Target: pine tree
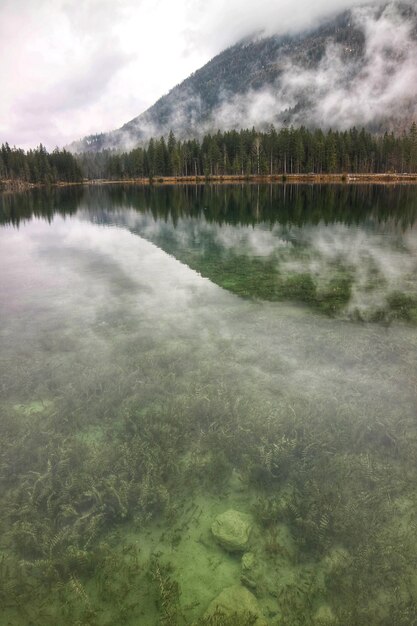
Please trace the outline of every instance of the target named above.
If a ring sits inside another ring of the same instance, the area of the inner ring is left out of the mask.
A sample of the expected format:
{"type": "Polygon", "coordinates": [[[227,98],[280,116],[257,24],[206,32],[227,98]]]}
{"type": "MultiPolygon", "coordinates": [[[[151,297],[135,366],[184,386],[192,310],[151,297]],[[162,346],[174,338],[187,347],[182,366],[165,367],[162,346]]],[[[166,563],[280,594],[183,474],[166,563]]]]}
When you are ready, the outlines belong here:
{"type": "Polygon", "coordinates": [[[409,171],[413,173],[417,172],[417,126],[416,122],[413,122],[410,129],[409,134],[409,147],[410,145],[409,152],[409,171]]]}

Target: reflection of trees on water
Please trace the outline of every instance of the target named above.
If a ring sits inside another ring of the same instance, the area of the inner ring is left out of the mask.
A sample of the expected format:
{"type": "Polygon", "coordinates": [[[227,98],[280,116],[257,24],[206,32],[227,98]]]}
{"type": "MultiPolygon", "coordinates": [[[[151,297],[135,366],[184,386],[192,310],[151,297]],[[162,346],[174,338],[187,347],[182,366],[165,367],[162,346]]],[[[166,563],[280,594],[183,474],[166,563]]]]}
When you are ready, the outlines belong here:
{"type": "Polygon", "coordinates": [[[417,284],[413,250],[407,248],[406,240],[410,243],[409,233],[417,217],[417,190],[415,186],[339,185],[243,185],[148,186],[110,185],[95,187],[40,190],[25,194],[5,195],[0,198],[0,222],[17,224],[34,216],[51,220],[55,214],[76,214],[100,224],[116,224],[142,236],[218,285],[239,296],[271,301],[291,301],[300,302],[329,315],[346,315],[354,319],[389,320],[396,318],[417,322],[417,284]]]}
{"type": "MultiPolygon", "coordinates": [[[[171,218],[174,224],[178,218],[185,216],[203,216],[209,222],[249,225],[261,222],[301,225],[310,224],[340,222],[347,224],[359,224],[371,218],[381,221],[392,219],[405,227],[413,225],[417,217],[417,191],[415,186],[387,186],[365,185],[361,186],[333,185],[204,185],[136,188],[117,186],[100,190],[107,199],[106,204],[127,206],[141,211],[150,209],[156,218],[171,218]]],[[[100,202],[99,198],[91,191],[83,197],[87,205],[92,208],[91,203],[100,202]]]]}
{"type": "Polygon", "coordinates": [[[83,189],[80,187],[70,187],[63,189],[59,188],[43,189],[36,189],[31,191],[13,194],[7,193],[0,194],[0,224],[12,224],[17,226],[22,222],[31,220],[33,218],[41,218],[51,221],[55,215],[72,215],[76,213],[83,194],[83,189]]]}
{"type": "Polygon", "coordinates": [[[101,196],[91,195],[85,205],[87,216],[103,223],[115,223],[141,235],[218,285],[240,296],[270,301],[293,301],[305,304],[328,315],[340,315],[355,319],[391,321],[398,318],[413,322],[417,320],[417,298],[416,271],[410,229],[416,221],[417,195],[414,187],[348,186],[295,186],[263,185],[222,186],[205,186],[134,189],[117,187],[100,191],[101,196]],[[121,207],[129,207],[130,211],[116,211],[121,207]]]}
{"type": "Polygon", "coordinates": [[[49,218],[56,213],[71,214],[80,208],[96,211],[132,208],[138,211],[151,211],[156,219],[171,219],[174,224],[182,216],[203,216],[207,222],[249,225],[261,222],[298,225],[339,222],[347,224],[362,224],[368,219],[384,222],[389,219],[406,228],[414,224],[417,217],[417,190],[415,186],[341,185],[243,185],[214,185],[156,186],[108,185],[100,187],[78,187],[47,190],[43,189],[25,193],[0,195],[0,223],[18,223],[19,219],[28,218],[32,215],[49,218]]]}

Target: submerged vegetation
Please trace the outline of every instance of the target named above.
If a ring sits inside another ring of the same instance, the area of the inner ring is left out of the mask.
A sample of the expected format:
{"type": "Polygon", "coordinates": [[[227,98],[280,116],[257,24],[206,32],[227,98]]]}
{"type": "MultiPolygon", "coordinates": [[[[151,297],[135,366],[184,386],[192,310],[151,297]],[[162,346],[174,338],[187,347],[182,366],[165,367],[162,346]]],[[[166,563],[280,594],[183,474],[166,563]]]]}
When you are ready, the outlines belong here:
{"type": "MultiPolygon", "coordinates": [[[[284,197],[282,188],[139,190],[118,188],[28,194],[1,199],[2,249],[0,356],[0,625],[188,626],[411,626],[417,619],[417,465],[415,330],[409,324],[415,305],[413,293],[400,290],[398,274],[388,296],[391,318],[406,318],[407,324],[357,324],[314,314],[318,309],[334,315],[349,301],[356,281],[354,267],[332,262],[330,280],[318,283],[311,272],[295,272],[295,263],[318,261],[317,224],[332,241],[332,214],[344,240],[360,226],[362,240],[382,254],[388,236],[402,267],[405,232],[412,252],[415,195],[410,189],[345,191],[299,188],[284,197]],[[214,520],[230,508],[244,514],[252,526],[247,547],[231,552],[217,542],[211,530],[214,520]],[[258,233],[287,242],[265,256],[255,255],[246,237],[258,233]],[[227,288],[231,293],[220,290],[153,246],[147,239],[227,288]],[[311,303],[314,310],[263,302],[271,296],[311,303]],[[394,218],[393,199],[404,209],[394,218]],[[248,606],[235,606],[240,597],[248,597],[248,606]]],[[[380,265],[370,273],[375,290],[381,281],[380,265]]],[[[368,257],[359,254],[361,268],[368,257]]]]}
{"type": "MultiPolygon", "coordinates": [[[[32,412],[2,404],[1,430],[3,449],[1,457],[2,507],[2,612],[11,623],[86,624],[134,623],[145,609],[144,623],[191,624],[203,607],[191,610],[181,603],[181,572],[175,569],[176,548],[199,521],[197,505],[192,504],[202,489],[216,500],[227,502],[234,476],[238,476],[241,491],[246,492],[257,525],[250,546],[257,562],[240,579],[255,593],[272,625],[321,624],[314,616],[323,602],[331,606],[332,624],[394,624],[408,626],[417,609],[416,548],[413,520],[417,512],[415,426],[408,420],[398,432],[398,416],[358,418],[347,408],[327,417],[317,410],[287,405],[270,407],[244,400],[237,388],[232,395],[215,381],[202,387],[206,372],[198,374],[190,389],[182,389],[181,379],[175,378],[175,397],[160,395],[169,378],[154,350],[142,355],[142,392],[124,402],[103,421],[91,421],[86,410],[75,424],[62,398],[32,412]],[[157,551],[146,557],[147,534],[157,522],[165,536],[157,551]],[[186,507],[192,509],[187,521],[186,507]]],[[[211,618],[198,624],[232,624],[236,622],[211,618]]],[[[207,533],[206,543],[213,542],[203,524],[198,531],[207,533]]],[[[184,358],[186,351],[183,346],[174,358],[184,358]]]]}

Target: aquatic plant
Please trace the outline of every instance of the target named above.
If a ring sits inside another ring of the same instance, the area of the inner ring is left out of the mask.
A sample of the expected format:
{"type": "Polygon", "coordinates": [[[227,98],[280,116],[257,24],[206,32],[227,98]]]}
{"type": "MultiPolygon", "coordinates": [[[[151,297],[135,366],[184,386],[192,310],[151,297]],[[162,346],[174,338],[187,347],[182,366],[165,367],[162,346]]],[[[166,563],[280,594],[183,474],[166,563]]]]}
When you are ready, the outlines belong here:
{"type": "MultiPolygon", "coordinates": [[[[0,624],[55,626],[133,624],[234,624],[237,617],[203,616],[208,597],[190,599],[179,565],[193,540],[204,553],[215,596],[218,572],[226,571],[255,591],[271,622],[286,626],[320,626],[326,613],[319,608],[330,605],[335,624],[346,626],[411,626],[416,614],[416,526],[417,434],[415,420],[414,334],[406,323],[389,328],[330,321],[316,312],[328,305],[327,315],[341,315],[351,289],[351,267],[334,267],[333,279],[321,281],[303,272],[277,272],[277,257],[245,258],[210,248],[210,234],[205,240],[207,255],[203,262],[198,247],[188,253],[231,291],[250,297],[296,298],[314,308],[314,313],[240,301],[224,293],[221,328],[215,308],[213,328],[206,322],[204,306],[195,310],[204,318],[196,322],[192,305],[156,324],[154,319],[137,322],[145,309],[126,306],[117,285],[87,323],[75,306],[58,320],[36,315],[30,332],[25,333],[26,318],[13,314],[2,332],[0,427],[0,492],[2,553],[0,559],[0,624]],[[241,571],[237,557],[226,555],[213,542],[208,529],[225,502],[252,512],[255,520],[252,539],[256,565],[251,573],[241,571]],[[310,377],[285,371],[321,340],[313,355],[324,349],[323,385],[314,371],[310,377]],[[281,340],[266,350],[271,328],[292,333],[280,354],[281,340]],[[250,344],[245,333],[256,326],[263,341],[250,344]],[[296,332],[307,325],[305,351],[296,332]],[[336,348],[343,363],[338,365],[332,357],[336,348]],[[375,379],[366,378],[370,366],[375,379]],[[82,321],[85,335],[78,333],[82,321]]],[[[191,195],[183,209],[184,192],[176,191],[174,207],[155,190],[139,198],[130,192],[125,196],[145,212],[144,198],[150,193],[156,215],[199,215],[198,198],[209,199],[209,190],[191,195]]],[[[411,322],[416,302],[399,290],[382,307],[380,320],[411,322]]],[[[250,194],[233,219],[224,203],[208,219],[252,223],[250,194]]],[[[88,191],[86,201],[95,216],[106,200],[118,206],[120,191],[95,196],[88,191]]],[[[292,224],[323,219],[322,210],[307,216],[302,201],[297,216],[284,214],[290,241],[292,224]]],[[[327,215],[349,218],[349,198],[338,209],[332,203],[345,197],[329,191],[327,215]]],[[[415,202],[407,193],[409,213],[404,219],[412,221],[415,202]]],[[[310,253],[299,244],[296,257],[306,260],[310,253]]],[[[272,207],[265,206],[265,219],[275,221],[272,207]]],[[[247,192],[231,191],[237,204],[247,192]]],[[[391,215],[388,205],[381,209],[383,215],[391,215]]]]}
{"type": "Polygon", "coordinates": [[[180,612],[179,602],[180,590],[178,583],[171,577],[172,569],[169,564],[162,565],[157,559],[153,559],[150,568],[150,575],[152,580],[156,583],[158,592],[158,603],[160,611],[160,620],[161,626],[175,626],[179,624],[180,612]]]}
{"type": "Polygon", "coordinates": [[[195,624],[195,626],[254,626],[257,620],[257,616],[249,614],[246,616],[241,613],[233,615],[226,615],[222,612],[216,613],[207,617],[203,617],[198,620],[195,624]]]}

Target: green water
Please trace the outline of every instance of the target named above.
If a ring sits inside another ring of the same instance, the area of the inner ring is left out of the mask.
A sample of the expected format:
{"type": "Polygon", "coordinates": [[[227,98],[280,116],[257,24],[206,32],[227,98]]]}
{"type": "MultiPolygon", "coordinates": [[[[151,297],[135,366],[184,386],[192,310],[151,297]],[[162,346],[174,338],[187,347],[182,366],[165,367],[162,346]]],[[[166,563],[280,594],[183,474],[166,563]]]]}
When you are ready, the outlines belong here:
{"type": "Polygon", "coordinates": [[[408,626],[417,623],[417,448],[417,189],[413,187],[267,186],[144,188],[110,186],[0,196],[0,625],[195,626],[266,624],[273,626],[408,626]],[[226,550],[210,531],[215,518],[231,508],[249,516],[251,531],[247,546],[239,551],[226,550]],[[249,589],[256,611],[214,612],[208,608],[223,589],[249,589]]]}

